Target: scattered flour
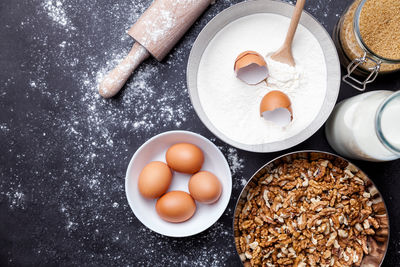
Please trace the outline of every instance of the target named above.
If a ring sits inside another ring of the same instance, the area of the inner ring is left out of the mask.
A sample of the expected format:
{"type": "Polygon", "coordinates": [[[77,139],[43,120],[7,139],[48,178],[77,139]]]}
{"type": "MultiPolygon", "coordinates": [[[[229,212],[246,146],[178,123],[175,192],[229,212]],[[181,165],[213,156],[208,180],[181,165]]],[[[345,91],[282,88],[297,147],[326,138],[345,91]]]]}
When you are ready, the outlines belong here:
{"type": "Polygon", "coordinates": [[[217,147],[222,151],[226,158],[230,167],[231,172],[234,180],[238,179],[244,168],[244,159],[239,157],[238,152],[238,150],[232,147],[230,147],[224,144],[225,145],[218,145],[219,139],[218,142],[216,138],[210,138],[210,139],[213,143],[217,143],[217,147]]]}
{"type": "Polygon", "coordinates": [[[233,191],[237,190],[239,193],[247,182],[247,180],[246,179],[250,177],[244,177],[243,174],[245,167],[245,160],[241,157],[239,156],[239,152],[237,149],[230,147],[225,144],[223,145],[219,145],[220,141],[215,138],[211,138],[210,140],[214,143],[216,143],[217,147],[222,151],[226,158],[230,167],[231,173],[232,173],[233,191]]]}
{"type": "Polygon", "coordinates": [[[229,147],[228,150],[228,154],[226,155],[232,172],[234,177],[237,173],[243,170],[244,166],[244,160],[238,157],[237,150],[233,148],[229,147]]]}
{"type": "Polygon", "coordinates": [[[22,192],[18,190],[17,190],[13,192],[7,192],[6,195],[8,198],[10,204],[10,208],[12,209],[16,209],[16,208],[20,209],[24,209],[26,208],[25,203],[25,194],[22,192]]]}
{"type": "Polygon", "coordinates": [[[55,22],[59,24],[61,26],[67,31],[72,30],[76,30],[76,29],[73,25],[68,17],[64,8],[66,0],[46,0],[43,4],[43,8],[47,11],[47,15],[55,22]]]}

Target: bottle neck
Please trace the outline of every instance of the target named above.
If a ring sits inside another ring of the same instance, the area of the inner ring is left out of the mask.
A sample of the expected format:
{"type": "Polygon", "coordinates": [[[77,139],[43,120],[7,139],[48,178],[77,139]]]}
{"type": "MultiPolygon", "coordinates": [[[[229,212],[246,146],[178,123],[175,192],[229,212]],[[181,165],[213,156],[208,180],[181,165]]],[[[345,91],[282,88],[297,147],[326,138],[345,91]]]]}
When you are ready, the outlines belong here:
{"type": "Polygon", "coordinates": [[[392,153],[400,158],[400,90],[392,94],[383,101],[378,108],[375,117],[375,127],[376,133],[381,143],[392,153]]]}

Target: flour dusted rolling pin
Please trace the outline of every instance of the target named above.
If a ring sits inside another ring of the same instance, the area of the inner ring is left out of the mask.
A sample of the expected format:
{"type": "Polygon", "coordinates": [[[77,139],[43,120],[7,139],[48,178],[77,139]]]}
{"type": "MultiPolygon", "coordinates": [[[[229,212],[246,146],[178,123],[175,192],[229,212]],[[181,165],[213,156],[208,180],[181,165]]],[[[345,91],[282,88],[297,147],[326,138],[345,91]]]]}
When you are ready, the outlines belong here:
{"type": "Polygon", "coordinates": [[[99,86],[99,94],[105,98],[112,97],[119,92],[133,71],[146,59],[151,55],[159,61],[161,61],[208,6],[211,4],[212,0],[155,0],[152,4],[129,30],[128,34],[136,41],[128,55],[121,62],[118,66],[105,76],[99,86]]]}

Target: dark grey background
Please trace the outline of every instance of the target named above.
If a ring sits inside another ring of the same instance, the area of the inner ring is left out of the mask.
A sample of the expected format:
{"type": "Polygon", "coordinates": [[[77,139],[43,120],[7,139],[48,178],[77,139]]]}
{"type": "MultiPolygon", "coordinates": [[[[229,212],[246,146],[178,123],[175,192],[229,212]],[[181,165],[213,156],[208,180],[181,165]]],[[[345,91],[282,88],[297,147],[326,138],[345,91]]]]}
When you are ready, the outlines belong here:
{"type": "MultiPolygon", "coordinates": [[[[218,0],[196,23],[162,64],[150,59],[135,72],[122,93],[112,100],[101,100],[96,93],[97,79],[126,54],[133,41],[124,33],[149,5],[151,0],[132,1],[82,0],[0,0],[0,252],[0,265],[28,265],[159,266],[230,266],[239,265],[232,238],[232,219],[234,204],[245,182],[258,168],[271,159],[287,152],[305,149],[331,151],[322,129],[305,142],[287,151],[265,154],[256,154],[234,149],[214,137],[199,120],[191,106],[186,87],[185,68],[190,49],[197,35],[210,19],[223,9],[239,1],[218,0]],[[124,174],[131,156],[142,143],[154,135],[173,129],[183,129],[199,133],[210,139],[221,148],[232,168],[234,185],[229,206],[219,221],[208,230],[193,237],[179,239],[164,237],[150,231],[135,218],[126,201],[124,189],[124,174]]],[[[386,163],[355,162],[375,181],[388,205],[391,225],[391,240],[384,266],[396,266],[400,261],[400,160],[386,163]]],[[[341,14],[351,1],[347,0],[308,0],[305,8],[320,21],[330,33],[341,14]]],[[[400,89],[399,73],[379,78],[369,89],[400,89]]],[[[359,93],[342,84],[339,100],[359,93]]]]}

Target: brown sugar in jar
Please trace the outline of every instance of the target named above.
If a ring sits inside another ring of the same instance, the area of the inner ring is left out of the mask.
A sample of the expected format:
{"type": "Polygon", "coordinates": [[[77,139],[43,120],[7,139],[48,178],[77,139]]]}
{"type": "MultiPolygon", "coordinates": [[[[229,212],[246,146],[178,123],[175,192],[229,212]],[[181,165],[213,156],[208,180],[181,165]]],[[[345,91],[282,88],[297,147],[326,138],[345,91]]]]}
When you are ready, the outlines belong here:
{"type": "Polygon", "coordinates": [[[363,81],[359,81],[357,86],[364,90],[366,84],[372,82],[379,73],[390,73],[400,70],[400,1],[386,0],[356,0],[350,6],[343,15],[336,26],[333,37],[337,47],[342,64],[348,68],[348,75],[354,74],[368,77],[363,81]]]}
{"type": "MultiPolygon", "coordinates": [[[[384,58],[391,59],[400,59],[400,1],[386,0],[373,1],[367,0],[364,5],[361,12],[359,22],[359,27],[362,39],[369,48],[378,55],[384,58]]],[[[396,67],[400,68],[400,64],[396,67]]]]}

